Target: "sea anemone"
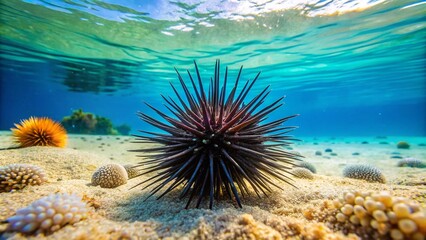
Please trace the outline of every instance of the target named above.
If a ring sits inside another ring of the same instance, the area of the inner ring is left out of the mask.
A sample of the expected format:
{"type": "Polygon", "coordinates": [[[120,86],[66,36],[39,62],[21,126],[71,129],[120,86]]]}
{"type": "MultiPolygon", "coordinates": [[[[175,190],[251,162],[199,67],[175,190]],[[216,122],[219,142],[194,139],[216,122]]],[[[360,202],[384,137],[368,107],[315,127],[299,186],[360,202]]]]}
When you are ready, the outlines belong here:
{"type": "Polygon", "coordinates": [[[47,182],[47,177],[45,171],[41,167],[33,165],[27,164],[12,164],[0,167],[0,192],[10,192],[10,191],[22,189],[29,185],[40,185],[47,182]]]}
{"type": "Polygon", "coordinates": [[[7,219],[8,225],[6,230],[11,231],[20,232],[25,234],[40,233],[51,233],[58,230],[68,224],[73,224],[87,217],[88,209],[86,203],[82,201],[81,197],[74,194],[53,194],[35,201],[28,206],[17,210],[16,215],[7,219]]]}
{"type": "Polygon", "coordinates": [[[234,197],[239,207],[242,207],[239,193],[243,196],[251,194],[250,187],[260,197],[260,193],[266,194],[272,191],[271,186],[282,189],[273,179],[281,180],[291,185],[291,179],[287,174],[300,155],[284,151],[282,146],[287,146],[291,140],[296,140],[286,134],[296,127],[283,126],[283,123],[297,115],[289,116],[265,123],[267,116],[281,106],[282,97],[266,106],[262,106],[270,92],[269,86],[245,103],[248,94],[259,77],[260,73],[251,81],[247,81],[241,91],[237,92],[242,66],[232,89],[227,94],[228,68],[226,68],[222,87],[220,85],[219,74],[220,62],[216,61],[214,78],[210,81],[209,92],[205,91],[197,65],[194,61],[198,82],[198,87],[188,70],[189,79],[195,93],[191,93],[179,72],[175,69],[184,94],[180,94],[176,88],[170,84],[178,99],[178,103],[170,97],[161,96],[167,104],[166,107],[174,116],[168,115],[147,103],[148,106],[164,119],[167,123],[162,122],[141,112],[137,114],[144,121],[166,132],[160,133],[141,131],[144,135],[136,135],[138,143],[151,143],[156,145],[151,148],[146,148],[132,151],[147,153],[146,158],[136,166],[143,166],[142,175],[158,171],[155,175],[136,185],[147,184],[143,188],[154,186],[147,197],[152,196],[168,184],[167,189],[157,198],[160,198],[183,183],[183,188],[179,197],[189,196],[186,206],[187,209],[194,197],[198,198],[196,205],[197,209],[204,197],[209,197],[209,208],[212,209],[213,201],[226,194],[230,200],[234,197]]]}
{"type": "Polygon", "coordinates": [[[43,146],[65,147],[67,139],[67,133],[60,123],[56,122],[49,118],[45,117],[38,118],[36,117],[30,117],[29,119],[23,120],[19,124],[15,124],[16,128],[12,128],[12,133],[15,141],[20,147],[43,146]]]}
{"type": "Polygon", "coordinates": [[[343,176],[349,178],[365,180],[369,182],[375,182],[384,183],[386,182],[385,178],[379,169],[373,166],[367,165],[357,164],[353,164],[355,165],[350,165],[344,168],[343,172],[343,176]]]}

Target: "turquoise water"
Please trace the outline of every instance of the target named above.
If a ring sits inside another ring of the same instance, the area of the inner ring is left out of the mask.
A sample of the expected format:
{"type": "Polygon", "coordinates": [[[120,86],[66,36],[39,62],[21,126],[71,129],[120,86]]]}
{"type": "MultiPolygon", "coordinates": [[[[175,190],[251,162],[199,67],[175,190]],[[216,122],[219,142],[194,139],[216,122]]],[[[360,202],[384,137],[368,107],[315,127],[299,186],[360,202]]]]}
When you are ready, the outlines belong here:
{"type": "Polygon", "coordinates": [[[175,96],[168,82],[178,84],[174,66],[186,77],[186,68],[194,73],[193,60],[197,61],[206,85],[213,75],[215,60],[220,58],[223,70],[228,65],[230,78],[234,79],[240,66],[244,64],[243,79],[251,79],[261,70],[261,77],[254,89],[253,95],[270,84],[272,91],[267,101],[271,102],[286,94],[285,106],[273,114],[270,119],[299,112],[300,116],[290,123],[301,127],[293,134],[304,136],[405,135],[426,136],[426,75],[425,71],[426,39],[426,1],[269,1],[129,1],[1,1],[1,42],[0,129],[9,129],[13,123],[30,116],[46,116],[59,120],[78,108],[110,118],[115,124],[129,124],[133,131],[149,127],[136,117],[136,111],[148,111],[143,100],[159,107],[164,103],[159,94],[175,96]]]}

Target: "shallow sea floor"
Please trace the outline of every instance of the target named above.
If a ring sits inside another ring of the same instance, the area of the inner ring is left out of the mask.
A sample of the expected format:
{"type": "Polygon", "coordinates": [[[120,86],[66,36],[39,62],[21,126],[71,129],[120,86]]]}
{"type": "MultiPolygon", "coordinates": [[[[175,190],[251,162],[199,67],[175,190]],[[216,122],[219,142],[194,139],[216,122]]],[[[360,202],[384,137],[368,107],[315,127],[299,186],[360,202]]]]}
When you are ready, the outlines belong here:
{"type": "MultiPolygon", "coordinates": [[[[354,138],[306,138],[292,145],[290,151],[295,151],[304,156],[304,160],[313,164],[317,170],[313,180],[294,178],[296,188],[279,183],[286,191],[277,190],[261,200],[255,195],[242,198],[243,208],[236,208],[235,202],[224,200],[215,202],[213,210],[207,209],[208,203],[204,202],[201,209],[184,209],[187,199],[179,200],[180,188],[157,201],[154,197],[144,200],[150,189],[130,188],[146,178],[142,177],[131,179],[125,185],[112,189],[91,186],[91,176],[97,168],[109,163],[132,164],[140,161],[136,154],[127,150],[142,148],[140,144],[132,143],[133,138],[126,136],[109,136],[69,135],[68,144],[64,149],[49,147],[34,147],[19,149],[2,150],[0,154],[0,166],[16,163],[24,163],[37,165],[45,169],[49,178],[49,183],[39,186],[31,186],[19,191],[0,194],[0,221],[14,215],[17,209],[24,207],[36,200],[53,193],[75,193],[83,197],[90,204],[90,212],[88,218],[73,225],[68,225],[50,235],[27,236],[16,233],[2,233],[0,239],[133,239],[156,239],[160,238],[181,239],[347,239],[357,239],[355,235],[346,235],[326,224],[307,219],[304,214],[305,209],[316,209],[321,210],[324,200],[340,197],[347,191],[373,192],[388,191],[394,196],[407,197],[420,203],[426,209],[426,168],[397,167],[397,162],[409,156],[426,162],[426,137],[376,137],[354,138]],[[345,178],[342,177],[342,170],[348,164],[370,164],[381,170],[387,181],[383,184],[345,178]],[[410,149],[397,149],[396,144],[400,141],[407,141],[411,145],[410,149]]],[[[0,149],[12,146],[10,131],[2,131],[0,135],[0,149]]],[[[0,224],[0,232],[6,230],[6,224],[0,224]]]]}

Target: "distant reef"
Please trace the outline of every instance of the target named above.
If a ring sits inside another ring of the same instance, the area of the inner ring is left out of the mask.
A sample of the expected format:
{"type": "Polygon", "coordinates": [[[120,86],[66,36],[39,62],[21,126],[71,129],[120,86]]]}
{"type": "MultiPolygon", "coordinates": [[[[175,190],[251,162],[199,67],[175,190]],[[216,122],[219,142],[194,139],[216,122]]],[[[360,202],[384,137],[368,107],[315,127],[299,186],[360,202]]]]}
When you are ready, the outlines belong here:
{"type": "Polygon", "coordinates": [[[81,109],[73,111],[72,115],[66,116],[62,119],[61,124],[64,126],[68,133],[85,134],[110,135],[129,135],[131,128],[126,124],[114,126],[111,120],[105,117],[100,116],[89,112],[85,112],[81,109]]]}

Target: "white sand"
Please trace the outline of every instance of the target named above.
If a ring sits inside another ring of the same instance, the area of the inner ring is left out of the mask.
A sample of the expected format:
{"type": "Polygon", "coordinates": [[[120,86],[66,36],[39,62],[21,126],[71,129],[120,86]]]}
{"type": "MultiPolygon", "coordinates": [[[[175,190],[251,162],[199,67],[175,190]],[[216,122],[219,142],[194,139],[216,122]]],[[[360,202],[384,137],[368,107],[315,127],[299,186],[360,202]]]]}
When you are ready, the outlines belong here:
{"type": "MultiPolygon", "coordinates": [[[[131,142],[132,137],[111,136],[70,135],[67,148],[35,147],[0,151],[0,166],[15,163],[28,163],[37,165],[45,169],[51,182],[40,186],[31,186],[19,191],[8,193],[0,193],[0,221],[13,216],[16,210],[29,204],[35,200],[53,193],[76,193],[84,197],[92,205],[88,218],[72,226],[67,226],[50,235],[27,236],[16,233],[3,233],[0,238],[21,239],[127,239],[155,239],[168,237],[183,239],[299,239],[303,237],[309,239],[353,239],[355,236],[346,236],[338,232],[334,232],[322,223],[307,220],[303,215],[303,211],[310,207],[319,207],[323,200],[337,197],[350,190],[369,191],[378,191],[385,190],[396,196],[404,196],[417,201],[426,207],[426,169],[406,168],[395,167],[398,160],[390,156],[413,157],[426,162],[426,146],[418,145],[426,142],[426,138],[395,137],[383,139],[376,138],[316,139],[307,139],[292,146],[292,151],[296,151],[305,156],[305,160],[314,164],[317,170],[314,180],[295,179],[296,188],[287,186],[285,191],[277,191],[262,199],[253,196],[242,199],[243,209],[236,208],[234,203],[228,200],[216,202],[213,210],[206,209],[207,203],[200,209],[184,209],[186,201],[177,199],[179,189],[156,201],[154,197],[144,201],[150,188],[142,191],[137,188],[128,190],[146,177],[129,180],[127,184],[114,189],[106,189],[89,185],[91,176],[95,169],[108,163],[128,164],[140,161],[136,154],[128,151],[142,146],[131,142]],[[341,173],[345,165],[354,163],[366,163],[378,167],[386,177],[388,183],[382,184],[342,178],[341,173]],[[401,140],[411,143],[411,149],[396,149],[396,143],[401,140]],[[337,156],[333,156],[323,151],[330,147],[337,156]],[[322,151],[322,156],[315,155],[315,151],[322,151]],[[352,155],[355,151],[361,155],[352,155]],[[365,140],[369,144],[361,144],[365,140]]],[[[10,132],[0,132],[0,148],[11,146],[10,132]]],[[[6,228],[6,224],[0,224],[0,232],[6,228]]]]}

